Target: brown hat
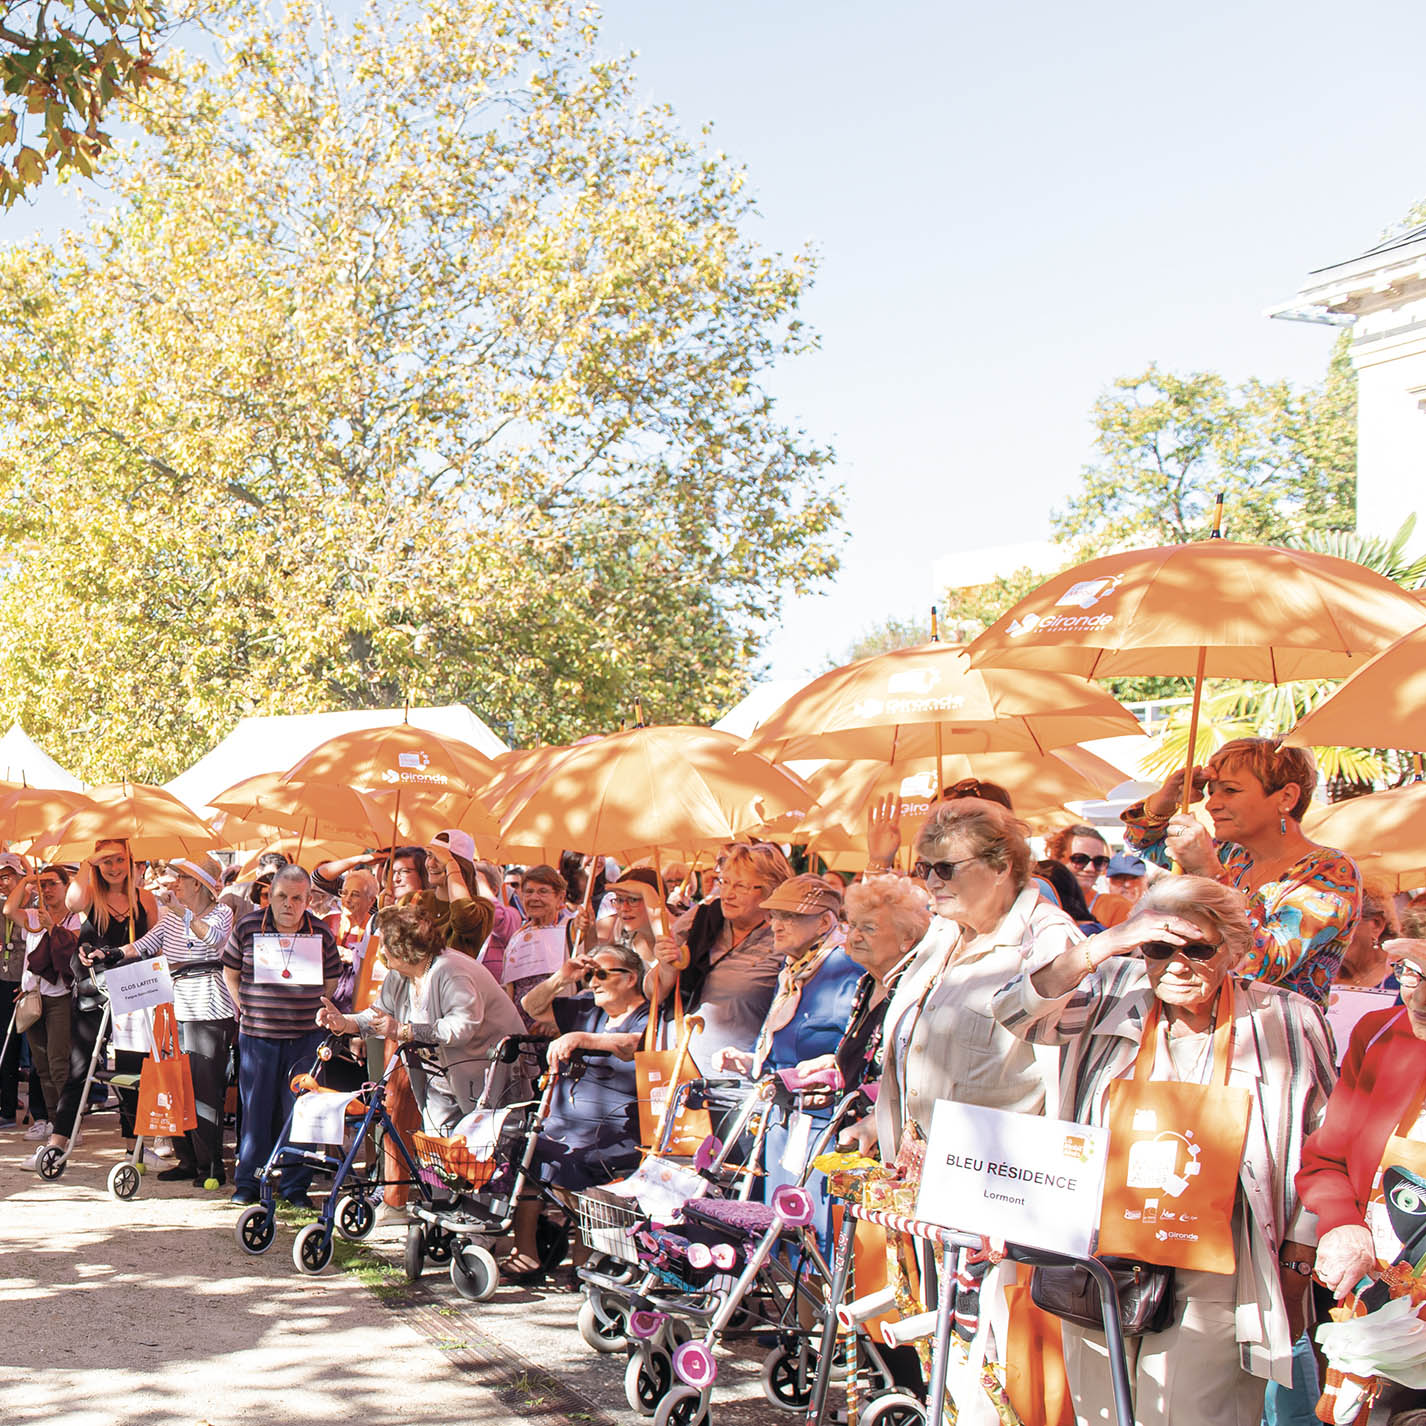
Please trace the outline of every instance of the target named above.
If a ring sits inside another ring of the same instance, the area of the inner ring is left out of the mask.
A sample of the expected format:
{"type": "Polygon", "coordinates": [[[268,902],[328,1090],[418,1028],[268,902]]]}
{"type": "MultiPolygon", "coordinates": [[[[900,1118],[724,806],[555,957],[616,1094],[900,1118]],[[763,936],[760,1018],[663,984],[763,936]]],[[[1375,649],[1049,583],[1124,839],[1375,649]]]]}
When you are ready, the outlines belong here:
{"type": "Polygon", "coordinates": [[[842,904],[842,894],[822,877],[811,874],[801,874],[784,881],[762,902],[762,909],[800,915],[815,915],[825,912],[840,915],[842,904]]]}
{"type": "Polygon", "coordinates": [[[606,884],[606,891],[611,892],[621,890],[627,893],[632,892],[640,895],[648,906],[653,907],[663,903],[663,895],[655,869],[648,867],[636,867],[625,871],[615,880],[606,884]]]}

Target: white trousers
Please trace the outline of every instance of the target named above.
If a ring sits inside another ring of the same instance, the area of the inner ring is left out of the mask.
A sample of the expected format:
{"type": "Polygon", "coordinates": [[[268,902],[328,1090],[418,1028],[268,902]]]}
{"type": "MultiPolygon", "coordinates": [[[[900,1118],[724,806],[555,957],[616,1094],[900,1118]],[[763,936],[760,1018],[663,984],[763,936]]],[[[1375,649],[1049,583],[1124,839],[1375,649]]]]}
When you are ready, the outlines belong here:
{"type": "MultiPolygon", "coordinates": [[[[1266,1381],[1243,1371],[1235,1338],[1235,1275],[1180,1271],[1175,1274],[1175,1324],[1164,1331],[1126,1341],[1127,1366],[1137,1426],[1261,1426],[1266,1381]]],[[[1105,1336],[1065,1322],[1063,1330],[1065,1360],[1078,1426],[1116,1426],[1113,1391],[1105,1336]]]]}

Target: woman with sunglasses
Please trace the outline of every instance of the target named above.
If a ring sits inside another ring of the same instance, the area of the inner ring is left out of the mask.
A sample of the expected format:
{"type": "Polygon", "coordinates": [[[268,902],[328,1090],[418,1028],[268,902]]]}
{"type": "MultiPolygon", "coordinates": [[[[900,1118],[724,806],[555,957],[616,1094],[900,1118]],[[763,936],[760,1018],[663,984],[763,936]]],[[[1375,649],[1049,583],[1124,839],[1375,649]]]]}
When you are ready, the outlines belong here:
{"type": "MultiPolygon", "coordinates": [[[[1040,968],[1027,967],[995,995],[991,1008],[1000,1026],[1029,1043],[1062,1046],[1058,1104],[1052,1107],[1061,1119],[1100,1125],[1111,1123],[1114,1082],[1133,1079],[1214,1085],[1221,1060],[1228,1088],[1246,1090],[1246,1119],[1231,1226],[1234,1272],[1175,1269],[1173,1314],[1168,1327],[1127,1341],[1138,1426],[1258,1426],[1269,1379],[1291,1386],[1294,1343],[1303,1331],[1304,1298],[1316,1236],[1293,1184],[1307,1136],[1321,1123],[1335,1076],[1330,1043],[1320,1011],[1304,998],[1235,974],[1253,946],[1253,931],[1241,894],[1214,880],[1184,875],[1163,879],[1146,893],[1127,922],[1070,947],[1040,968]]],[[[1115,1420],[1104,1334],[1064,1324],[1065,1361],[1078,1421],[1109,1422],[1115,1420]]],[[[1193,1202],[1175,1197],[1198,1171],[1188,1125],[1166,1121],[1160,1127],[1177,1156],[1155,1210],[1193,1202]]],[[[1208,1136],[1199,1129],[1196,1146],[1206,1149],[1208,1136]]]]}
{"type": "Polygon", "coordinates": [[[1092,911],[1097,894],[1096,887],[1099,878],[1106,873],[1111,859],[1111,851],[1104,837],[1095,827],[1082,824],[1074,824],[1055,831],[1046,840],[1046,857],[1067,867],[1079,885],[1086,906],[1092,911]]]}
{"type": "Polygon", "coordinates": [[[1318,773],[1308,749],[1284,746],[1272,738],[1242,738],[1225,743],[1205,765],[1191,769],[1191,800],[1203,798],[1214,829],[1211,837],[1197,817],[1179,812],[1184,772],[1174,773],[1156,793],[1123,812],[1127,843],[1148,860],[1227,883],[1243,893],[1254,928],[1254,944],[1239,973],[1297,991],[1325,1008],[1331,983],[1360,918],[1361,878],[1354,860],[1341,851],[1316,844],[1305,835],[1300,822],[1309,808],[1318,773]]]}

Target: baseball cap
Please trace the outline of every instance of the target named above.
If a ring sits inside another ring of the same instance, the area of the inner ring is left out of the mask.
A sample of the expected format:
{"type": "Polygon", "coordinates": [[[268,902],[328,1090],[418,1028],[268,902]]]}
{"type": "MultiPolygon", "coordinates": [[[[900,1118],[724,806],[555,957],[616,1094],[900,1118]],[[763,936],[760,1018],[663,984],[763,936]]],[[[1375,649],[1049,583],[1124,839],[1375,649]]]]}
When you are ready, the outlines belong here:
{"type": "Polygon", "coordinates": [[[444,829],[431,840],[448,845],[452,852],[472,862],[476,861],[476,850],[473,837],[468,833],[459,829],[444,829]]]}
{"type": "Polygon", "coordinates": [[[23,876],[27,874],[28,869],[23,859],[17,854],[7,852],[0,854],[0,871],[7,870],[13,871],[17,874],[23,876]]]}
{"type": "Polygon", "coordinates": [[[1121,876],[1140,877],[1146,876],[1147,870],[1145,862],[1139,857],[1130,853],[1121,851],[1111,856],[1106,872],[1109,877],[1121,876]]]}
{"type": "Polygon", "coordinates": [[[813,915],[825,912],[840,914],[842,905],[841,893],[820,876],[804,873],[785,880],[762,902],[762,909],[769,911],[782,911],[790,914],[813,915]]]}

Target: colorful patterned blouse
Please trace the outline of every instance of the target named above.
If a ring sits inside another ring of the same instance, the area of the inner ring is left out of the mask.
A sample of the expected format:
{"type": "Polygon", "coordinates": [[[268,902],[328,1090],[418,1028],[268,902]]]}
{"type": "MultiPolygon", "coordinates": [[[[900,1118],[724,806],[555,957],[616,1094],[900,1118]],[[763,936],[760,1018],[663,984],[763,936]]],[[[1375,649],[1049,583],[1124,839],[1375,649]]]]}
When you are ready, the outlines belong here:
{"type": "MultiPolygon", "coordinates": [[[[1253,860],[1245,849],[1229,841],[1214,842],[1223,871],[1216,879],[1244,893],[1255,933],[1253,950],[1236,973],[1302,993],[1325,1010],[1329,988],[1357,925],[1361,909],[1361,877],[1355,862],[1343,852],[1328,848],[1312,848],[1279,877],[1252,891],[1248,883],[1253,860]]],[[[1165,846],[1166,820],[1150,815],[1141,801],[1122,813],[1127,842],[1154,864],[1167,868],[1172,863],[1165,846]]]]}

